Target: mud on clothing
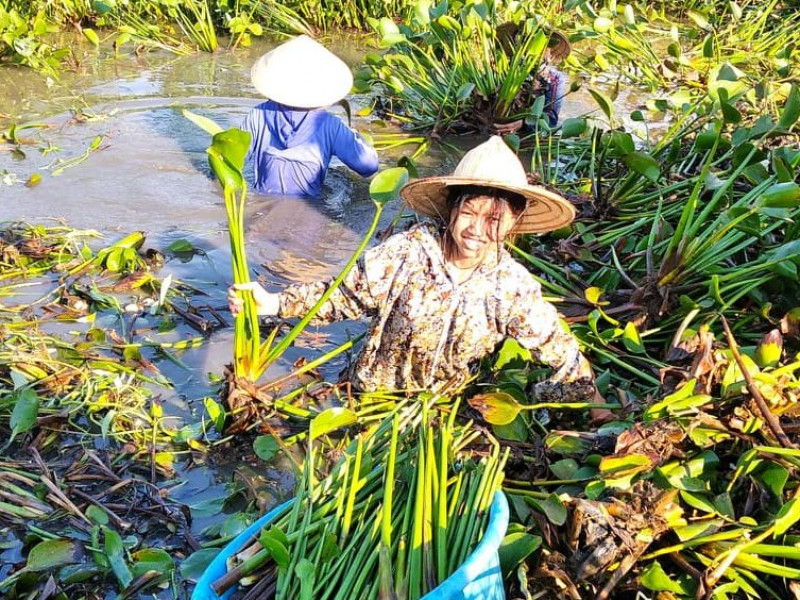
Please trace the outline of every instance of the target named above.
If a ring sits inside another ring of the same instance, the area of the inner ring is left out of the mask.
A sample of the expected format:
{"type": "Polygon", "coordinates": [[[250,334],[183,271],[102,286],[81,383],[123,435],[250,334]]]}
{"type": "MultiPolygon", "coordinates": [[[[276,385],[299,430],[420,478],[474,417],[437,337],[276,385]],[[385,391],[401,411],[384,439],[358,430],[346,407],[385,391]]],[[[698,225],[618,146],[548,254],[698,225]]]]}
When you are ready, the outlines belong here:
{"type": "Polygon", "coordinates": [[[253,135],[248,158],[253,160],[254,170],[254,189],[260,193],[310,197],[321,197],[324,178],[332,156],[336,156],[346,165],[361,175],[367,177],[378,170],[378,157],[374,149],[356,132],[347,127],[339,118],[323,109],[293,109],[271,101],[267,101],[251,109],[240,127],[253,135]]]}
{"type": "MultiPolygon", "coordinates": [[[[534,390],[542,399],[559,401],[589,400],[594,393],[593,374],[574,337],[562,328],[555,307],[543,299],[540,284],[502,247],[481,265],[466,282],[456,285],[447,273],[441,246],[441,234],[433,224],[421,224],[394,236],[367,251],[315,317],[316,324],[367,317],[372,319],[368,336],[348,375],[351,383],[362,391],[435,389],[453,379],[461,383],[468,377],[471,364],[494,350],[498,343],[509,337],[515,339],[539,360],[556,370],[549,380],[537,383],[534,390]]],[[[329,282],[291,285],[280,294],[280,317],[305,315],[328,287],[329,282]]]]}

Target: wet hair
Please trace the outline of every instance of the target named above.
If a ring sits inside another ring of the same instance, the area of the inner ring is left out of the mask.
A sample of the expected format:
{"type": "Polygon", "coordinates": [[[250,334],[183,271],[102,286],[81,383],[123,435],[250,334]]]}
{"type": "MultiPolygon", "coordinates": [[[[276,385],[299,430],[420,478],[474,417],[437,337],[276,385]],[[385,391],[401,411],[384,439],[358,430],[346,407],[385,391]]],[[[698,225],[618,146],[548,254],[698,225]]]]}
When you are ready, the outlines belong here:
{"type": "MultiPolygon", "coordinates": [[[[450,186],[447,190],[448,194],[446,203],[447,211],[446,225],[443,236],[445,256],[451,256],[455,249],[452,237],[452,226],[463,205],[470,200],[477,197],[489,197],[493,200],[492,215],[498,215],[507,207],[516,220],[523,213],[527,205],[527,199],[520,194],[490,186],[468,185],[450,186]]],[[[497,242],[497,251],[499,252],[504,240],[500,238],[498,229],[501,224],[497,221],[492,237],[497,242]]]]}

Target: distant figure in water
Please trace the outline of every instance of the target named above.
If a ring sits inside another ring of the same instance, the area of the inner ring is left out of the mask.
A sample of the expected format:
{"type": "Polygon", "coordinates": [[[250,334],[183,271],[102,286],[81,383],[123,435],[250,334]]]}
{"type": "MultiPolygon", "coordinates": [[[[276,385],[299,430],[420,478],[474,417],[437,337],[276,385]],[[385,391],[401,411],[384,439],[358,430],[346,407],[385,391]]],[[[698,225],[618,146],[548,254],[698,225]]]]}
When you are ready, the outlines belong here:
{"type": "Polygon", "coordinates": [[[340,119],[323,108],[344,98],[353,85],[352,73],[345,63],[319,43],[305,35],[300,35],[264,54],[251,68],[251,80],[256,90],[269,99],[251,110],[240,127],[253,135],[248,158],[254,165],[254,189],[260,193],[321,198],[323,182],[331,159],[335,155],[346,165],[366,178],[378,170],[378,157],[373,147],[340,119]]]}
{"type": "MultiPolygon", "coordinates": [[[[593,370],[580,351],[577,340],[561,326],[555,307],[544,299],[540,285],[522,264],[514,260],[503,245],[508,235],[551,231],[570,224],[576,212],[566,199],[542,187],[529,185],[523,164],[501,138],[496,136],[467,152],[451,176],[428,177],[407,183],[399,193],[409,208],[433,220],[394,235],[366,252],[313,318],[315,324],[366,318],[371,321],[365,342],[344,378],[358,391],[390,390],[399,391],[438,390],[447,385],[465,383],[481,358],[491,353],[505,338],[513,338],[554,371],[550,378],[533,385],[532,393],[541,401],[604,401],[595,388],[593,370]]],[[[285,318],[305,315],[329,287],[331,280],[291,285],[274,294],[255,282],[236,284],[228,288],[229,307],[235,316],[243,307],[242,291],[252,293],[257,313],[285,318]]],[[[592,409],[591,417],[598,423],[614,417],[608,409],[592,409]]]]}
{"type": "MultiPolygon", "coordinates": [[[[555,127],[558,123],[564,98],[569,91],[569,76],[558,68],[571,52],[571,47],[566,37],[559,32],[548,28],[548,44],[543,53],[541,63],[537,72],[530,75],[525,84],[525,89],[532,101],[539,97],[544,96],[543,114],[550,127],[555,127]]],[[[510,21],[498,26],[496,34],[499,42],[509,56],[513,55],[519,42],[521,24],[510,21]]]]}

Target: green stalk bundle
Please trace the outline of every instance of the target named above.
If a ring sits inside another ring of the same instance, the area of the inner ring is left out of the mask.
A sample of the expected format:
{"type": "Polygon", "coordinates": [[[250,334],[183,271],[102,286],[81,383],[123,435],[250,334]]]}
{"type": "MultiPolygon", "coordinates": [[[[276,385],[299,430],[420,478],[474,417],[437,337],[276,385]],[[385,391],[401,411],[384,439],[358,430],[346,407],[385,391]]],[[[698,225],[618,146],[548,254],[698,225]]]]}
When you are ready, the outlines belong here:
{"type": "Polygon", "coordinates": [[[277,581],[273,595],[262,596],[260,581],[252,590],[260,598],[314,598],[318,600],[357,598],[393,598],[418,599],[434,589],[465,560],[482,536],[492,498],[500,488],[506,456],[494,440],[488,452],[472,453],[466,446],[476,438],[470,424],[455,426],[455,407],[445,416],[432,408],[440,396],[425,400],[402,400],[391,416],[358,435],[326,477],[314,480],[320,466],[312,438],[294,505],[260,533],[258,542],[239,552],[245,559],[230,565],[230,572],[213,584],[218,594],[243,581],[251,582],[270,575],[277,564],[277,581]]]}

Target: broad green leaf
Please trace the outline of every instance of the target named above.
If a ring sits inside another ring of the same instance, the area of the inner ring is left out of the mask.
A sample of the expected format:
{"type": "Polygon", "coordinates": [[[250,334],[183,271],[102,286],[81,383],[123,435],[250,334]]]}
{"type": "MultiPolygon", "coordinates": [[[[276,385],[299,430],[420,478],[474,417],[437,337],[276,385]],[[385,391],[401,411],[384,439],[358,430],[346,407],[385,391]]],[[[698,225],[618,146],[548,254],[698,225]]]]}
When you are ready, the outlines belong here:
{"type": "Polygon", "coordinates": [[[472,82],[467,82],[460,87],[456,93],[455,97],[457,101],[464,101],[468,99],[472,94],[475,88],[475,84],[472,82]]]}
{"type": "Polygon", "coordinates": [[[192,581],[197,581],[202,575],[208,566],[220,551],[217,547],[212,549],[202,549],[191,554],[186,560],[182,561],[179,570],[183,578],[192,581]]]}
{"type": "Polygon", "coordinates": [[[268,530],[264,530],[259,537],[259,541],[263,547],[267,549],[277,565],[282,569],[288,568],[290,560],[290,556],[287,546],[287,542],[285,534],[274,525],[268,530]]]}
{"type": "Polygon", "coordinates": [[[125,549],[121,536],[115,531],[104,527],[104,536],[105,540],[104,547],[105,553],[112,570],[116,577],[122,589],[128,586],[132,580],[133,576],[127,564],[125,557],[125,549]]]}
{"type": "Polygon", "coordinates": [[[308,558],[302,558],[295,567],[295,573],[300,581],[301,585],[300,590],[300,600],[314,600],[314,590],[316,575],[316,569],[313,563],[308,558]]]}
{"type": "Polygon", "coordinates": [[[172,572],[175,568],[175,564],[174,560],[170,554],[163,550],[158,548],[145,548],[133,553],[132,558],[134,562],[132,570],[134,576],[138,577],[149,571],[155,571],[161,574],[166,575],[172,572]]]}
{"type": "Polygon", "coordinates": [[[741,122],[742,118],[741,113],[733,105],[728,102],[722,101],[720,105],[723,116],[725,122],[735,124],[741,122]]]}
{"type": "Polygon", "coordinates": [[[756,201],[758,206],[766,208],[795,208],[800,206],[800,185],[792,181],[790,182],[774,183],[757,197],[756,201]]]}
{"type": "Polygon", "coordinates": [[[780,500],[782,497],[784,489],[789,477],[789,471],[781,465],[769,460],[764,460],[758,466],[750,475],[752,479],[761,484],[764,488],[770,492],[775,499],[780,500]]]}
{"type": "Polygon", "coordinates": [[[234,191],[240,189],[243,185],[241,172],[244,166],[245,159],[250,147],[251,134],[236,128],[232,128],[215,134],[212,140],[212,144],[208,149],[209,161],[213,171],[218,178],[224,189],[234,191]]]}
{"type": "Polygon", "coordinates": [[[371,199],[378,204],[384,204],[396,198],[400,190],[408,180],[409,176],[407,170],[402,167],[394,167],[380,171],[370,182],[369,191],[371,199]]]}
{"type": "Polygon", "coordinates": [[[226,417],[226,412],[223,406],[210,397],[206,397],[204,400],[204,405],[207,413],[217,431],[221,434],[224,430],[224,426],[226,417]]]}
{"type": "Polygon", "coordinates": [[[615,477],[630,476],[643,471],[649,471],[652,467],[652,460],[647,456],[643,454],[627,454],[622,456],[606,456],[601,459],[599,467],[600,473],[607,477],[611,476],[615,477]]]}
{"type": "Polygon", "coordinates": [[[541,546],[543,539],[539,536],[530,534],[526,532],[514,532],[506,535],[498,549],[501,571],[505,578],[523,561],[541,546]]]}
{"type": "Polygon", "coordinates": [[[212,136],[222,132],[224,130],[215,122],[209,118],[192,112],[185,109],[182,112],[183,116],[185,117],[212,136]]]}
{"type": "Polygon", "coordinates": [[[93,29],[89,28],[83,28],[82,31],[83,35],[96,47],[99,46],[100,42],[99,38],[97,34],[93,29]]]}
{"type": "Polygon", "coordinates": [[[357,416],[352,410],[341,407],[334,407],[323,411],[311,421],[309,429],[309,436],[310,440],[314,440],[333,431],[353,424],[357,422],[357,416]]]}
{"type": "Polygon", "coordinates": [[[196,249],[194,245],[186,239],[180,239],[171,243],[167,248],[168,251],[174,253],[195,253],[196,249]]]}
{"type": "Polygon", "coordinates": [[[575,478],[575,474],[578,472],[579,468],[578,462],[571,458],[564,458],[549,465],[550,470],[557,479],[562,480],[566,480],[575,478]]]}
{"type": "Polygon", "coordinates": [[[608,119],[611,119],[613,114],[613,102],[603,93],[598,90],[593,89],[589,88],[590,93],[608,119]]]}
{"type": "Polygon", "coordinates": [[[587,119],[583,118],[578,118],[572,117],[564,120],[561,126],[561,138],[567,138],[578,137],[587,131],[588,127],[587,119]]]}
{"type": "Polygon", "coordinates": [[[635,324],[633,321],[629,321],[624,328],[623,338],[623,342],[628,351],[638,354],[646,354],[645,349],[635,324]]]}
{"type": "Polygon", "coordinates": [[[788,130],[795,124],[800,116],[800,92],[797,85],[792,85],[788,96],[779,120],[778,126],[783,129],[788,130]]]}
{"type": "Polygon", "coordinates": [[[696,23],[699,28],[706,30],[710,29],[710,23],[707,16],[696,10],[692,10],[687,11],[688,16],[696,23]]]}
{"type": "Polygon", "coordinates": [[[605,290],[594,286],[584,289],[584,297],[590,304],[595,305],[601,304],[600,299],[605,290]]]}
{"type": "Polygon", "coordinates": [[[9,424],[12,430],[9,442],[15,438],[18,434],[28,432],[34,425],[38,416],[39,404],[39,400],[38,395],[34,389],[30,388],[26,388],[13,394],[16,398],[9,424]]]}
{"type": "Polygon", "coordinates": [[[663,569],[658,561],[652,561],[643,571],[640,577],[641,584],[647,589],[655,591],[664,591],[673,592],[684,596],[687,592],[681,585],[671,579],[663,569]]]}
{"type": "Polygon", "coordinates": [[[273,435],[261,435],[256,438],[253,443],[253,448],[256,455],[262,460],[267,462],[273,460],[280,450],[280,446],[273,435]]]}
{"type": "Polygon", "coordinates": [[[648,154],[638,151],[628,153],[624,156],[623,160],[626,165],[633,170],[653,182],[657,182],[660,176],[660,168],[658,162],[648,154]]]}
{"type": "Polygon", "coordinates": [[[716,508],[712,502],[703,494],[690,492],[686,490],[680,490],[680,496],[688,505],[696,509],[712,515],[716,513],[716,508]]]}
{"type": "Polygon", "coordinates": [[[774,528],[775,526],[774,535],[777,536],[781,536],[793,525],[800,519],[800,503],[796,497],[791,499],[782,506],[775,520],[774,528]]]}
{"type": "Polygon", "coordinates": [[[557,494],[553,493],[543,500],[537,499],[529,497],[525,497],[526,503],[545,514],[549,521],[555,525],[560,526],[566,522],[567,514],[567,509],[557,494]]]}
{"type": "Polygon", "coordinates": [[[635,144],[630,133],[619,131],[611,131],[608,135],[608,139],[610,147],[623,155],[634,152],[635,150],[635,144]]]}
{"type": "Polygon", "coordinates": [[[490,393],[475,395],[468,401],[471,407],[479,411],[487,422],[496,425],[505,425],[511,423],[518,414],[520,410],[520,404],[509,394],[505,392],[494,392],[490,393]]]}
{"type": "Polygon", "coordinates": [[[497,354],[497,358],[493,366],[493,370],[498,371],[509,365],[523,366],[524,364],[528,364],[533,359],[530,351],[522,346],[517,341],[512,338],[507,338],[502,345],[497,354]]]}
{"type": "Polygon", "coordinates": [[[551,451],[564,456],[581,456],[590,451],[593,446],[592,442],[579,435],[573,435],[566,433],[560,433],[550,432],[545,439],[545,446],[551,451]]]}
{"type": "Polygon", "coordinates": [[[91,505],[85,510],[85,514],[95,525],[107,525],[109,521],[108,513],[99,507],[95,505],[91,505]]]}
{"type": "Polygon", "coordinates": [[[27,559],[26,568],[32,571],[42,571],[69,564],[79,563],[82,559],[82,545],[76,541],[64,539],[54,539],[40,542],[31,548],[27,559]]]}

